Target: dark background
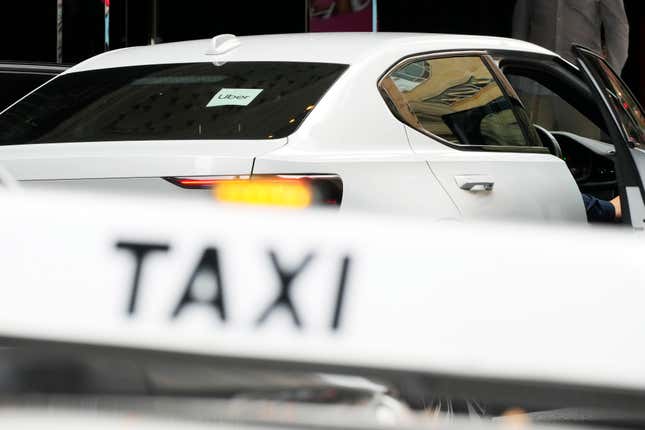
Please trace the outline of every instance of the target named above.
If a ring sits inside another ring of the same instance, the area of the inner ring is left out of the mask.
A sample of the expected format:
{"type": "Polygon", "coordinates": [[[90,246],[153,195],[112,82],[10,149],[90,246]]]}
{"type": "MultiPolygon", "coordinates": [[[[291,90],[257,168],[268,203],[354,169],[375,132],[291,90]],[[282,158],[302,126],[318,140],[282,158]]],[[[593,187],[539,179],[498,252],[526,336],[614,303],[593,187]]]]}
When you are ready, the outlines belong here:
{"type": "MultiPolygon", "coordinates": [[[[402,31],[477,34],[510,37],[512,30],[512,18],[515,0],[446,0],[442,1],[424,0],[381,0],[379,8],[379,29],[383,31],[402,31]]],[[[629,56],[622,75],[629,85],[639,97],[642,104],[645,99],[645,0],[623,0],[630,25],[630,41],[629,56]]],[[[539,0],[546,2],[553,0],[539,0]]]]}
{"type": "MultiPolygon", "coordinates": [[[[158,0],[157,19],[157,35],[153,34],[153,0],[111,0],[110,29],[111,48],[148,44],[154,36],[160,42],[207,38],[223,33],[233,33],[238,35],[305,32],[306,1],[302,0],[247,1],[237,0],[158,0]]],[[[379,0],[379,31],[437,32],[507,36],[511,34],[512,13],[515,0],[379,0]]],[[[6,0],[0,6],[0,60],[52,62],[56,60],[56,0],[6,0]]],[[[63,62],[71,64],[102,52],[104,35],[103,5],[101,0],[64,0],[63,62]]],[[[630,23],[630,56],[622,75],[643,101],[645,97],[645,0],[624,0],[630,23]]]]}

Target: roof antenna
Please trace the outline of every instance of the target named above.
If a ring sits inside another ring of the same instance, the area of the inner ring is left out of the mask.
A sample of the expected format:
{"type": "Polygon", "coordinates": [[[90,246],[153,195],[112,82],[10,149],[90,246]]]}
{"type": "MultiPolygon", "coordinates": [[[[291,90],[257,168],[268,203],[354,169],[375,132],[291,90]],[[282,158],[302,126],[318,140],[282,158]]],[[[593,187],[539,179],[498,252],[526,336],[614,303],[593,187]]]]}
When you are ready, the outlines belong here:
{"type": "Polygon", "coordinates": [[[230,51],[240,46],[241,42],[235,35],[231,34],[222,34],[216,36],[212,38],[210,48],[206,51],[206,55],[220,55],[230,51]]]}

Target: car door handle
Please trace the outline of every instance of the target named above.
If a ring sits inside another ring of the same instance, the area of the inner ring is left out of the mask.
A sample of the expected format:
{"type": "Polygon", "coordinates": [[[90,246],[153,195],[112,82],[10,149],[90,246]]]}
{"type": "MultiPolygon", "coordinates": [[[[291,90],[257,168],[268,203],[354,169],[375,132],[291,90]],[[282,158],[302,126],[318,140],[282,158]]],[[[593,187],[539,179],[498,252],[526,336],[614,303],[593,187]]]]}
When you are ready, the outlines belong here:
{"type": "Polygon", "coordinates": [[[494,187],[495,183],[492,177],[485,175],[462,175],[456,176],[454,178],[459,188],[465,190],[474,192],[477,191],[492,191],[494,187]]]}

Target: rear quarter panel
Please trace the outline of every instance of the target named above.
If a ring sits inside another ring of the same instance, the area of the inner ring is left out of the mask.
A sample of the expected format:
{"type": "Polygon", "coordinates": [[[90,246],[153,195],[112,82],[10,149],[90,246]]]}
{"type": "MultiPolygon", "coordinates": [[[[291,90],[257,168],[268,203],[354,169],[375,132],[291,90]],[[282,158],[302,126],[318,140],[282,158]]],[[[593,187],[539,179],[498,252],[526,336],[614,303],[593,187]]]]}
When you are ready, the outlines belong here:
{"type": "Polygon", "coordinates": [[[323,173],[340,175],[343,181],[343,209],[377,211],[381,213],[392,213],[430,216],[434,219],[459,219],[459,212],[439,183],[432,175],[425,160],[412,152],[403,124],[394,118],[387,107],[377,88],[378,79],[391,63],[392,59],[378,57],[351,66],[331,88],[297,131],[288,138],[288,144],[281,148],[256,158],[253,174],[282,173],[323,173]]]}

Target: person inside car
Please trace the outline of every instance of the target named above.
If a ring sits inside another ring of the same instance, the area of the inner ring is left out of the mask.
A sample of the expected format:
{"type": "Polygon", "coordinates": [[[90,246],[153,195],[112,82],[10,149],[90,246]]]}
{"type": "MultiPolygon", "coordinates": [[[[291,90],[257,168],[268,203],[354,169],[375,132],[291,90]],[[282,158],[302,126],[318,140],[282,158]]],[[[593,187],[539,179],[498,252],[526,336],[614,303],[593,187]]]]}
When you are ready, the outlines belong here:
{"type": "Polygon", "coordinates": [[[591,222],[613,222],[620,221],[622,218],[620,195],[610,201],[602,200],[590,195],[582,193],[582,194],[588,221],[591,222]]]}

